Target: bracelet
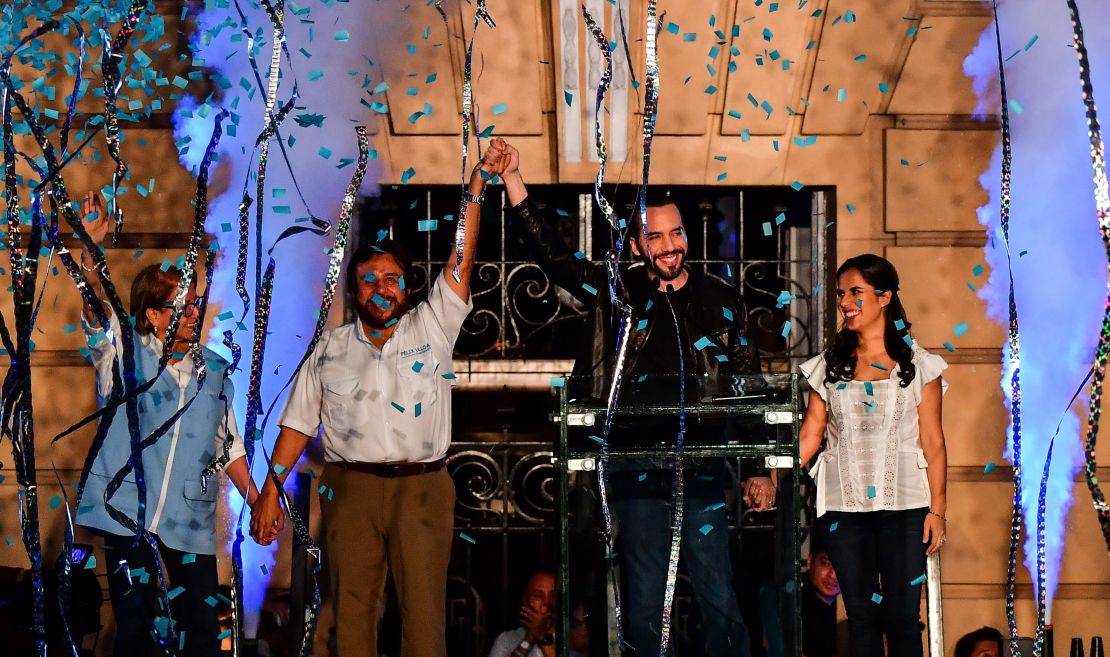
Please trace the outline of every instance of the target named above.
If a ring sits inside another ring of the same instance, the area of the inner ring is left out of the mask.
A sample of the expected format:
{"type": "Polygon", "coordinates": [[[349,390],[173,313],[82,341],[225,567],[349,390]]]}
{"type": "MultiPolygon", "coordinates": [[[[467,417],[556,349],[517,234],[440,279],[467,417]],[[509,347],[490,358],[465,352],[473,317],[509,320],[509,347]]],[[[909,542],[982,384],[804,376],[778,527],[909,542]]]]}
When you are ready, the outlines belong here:
{"type": "Polygon", "coordinates": [[[931,510],[929,510],[927,515],[932,515],[937,517],[941,519],[941,520],[945,522],[947,521],[946,517],[940,514],[936,513],[931,510]]]}
{"type": "Polygon", "coordinates": [[[463,193],[463,199],[470,203],[474,203],[479,205],[483,204],[484,200],[484,193],[477,195],[472,194],[468,191],[463,193]]]}

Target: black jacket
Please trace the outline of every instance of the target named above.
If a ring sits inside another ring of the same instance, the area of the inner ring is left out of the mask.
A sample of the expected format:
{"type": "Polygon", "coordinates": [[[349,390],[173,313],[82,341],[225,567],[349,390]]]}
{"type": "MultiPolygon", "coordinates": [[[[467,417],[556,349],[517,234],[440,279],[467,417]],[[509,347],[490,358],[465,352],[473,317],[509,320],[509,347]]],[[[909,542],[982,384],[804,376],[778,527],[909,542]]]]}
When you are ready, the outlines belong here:
{"type": "MultiPolygon", "coordinates": [[[[511,227],[551,281],[587,306],[587,323],[577,349],[573,375],[593,377],[591,397],[605,399],[616,368],[620,316],[614,309],[609,292],[608,272],[605,265],[591,262],[574,254],[552,230],[529,198],[511,208],[511,227]]],[[[689,301],[685,316],[684,334],[692,341],[703,341],[688,352],[694,357],[687,373],[701,377],[713,387],[721,374],[751,374],[760,372],[758,351],[750,339],[746,339],[748,313],[737,289],[717,277],[690,269],[686,285],[689,301]]],[[[633,372],[640,353],[650,337],[658,315],[669,311],[660,304],[649,304],[656,286],[643,265],[623,266],[624,300],[632,309],[632,330],[623,373],[633,372]],[[636,328],[644,318],[648,321],[643,331],[636,328]]],[[[660,321],[670,321],[660,315],[660,321]]]]}

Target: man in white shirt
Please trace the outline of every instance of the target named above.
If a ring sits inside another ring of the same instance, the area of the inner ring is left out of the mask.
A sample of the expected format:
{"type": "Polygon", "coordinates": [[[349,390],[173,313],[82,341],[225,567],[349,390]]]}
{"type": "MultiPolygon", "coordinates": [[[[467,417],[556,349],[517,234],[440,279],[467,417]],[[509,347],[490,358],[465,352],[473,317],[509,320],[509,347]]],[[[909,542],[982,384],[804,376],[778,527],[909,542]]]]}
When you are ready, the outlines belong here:
{"type": "MultiPolygon", "coordinates": [[[[348,262],[346,283],[359,320],[326,332],[296,376],[278,425],[282,427],[273,451],[272,465],[282,483],[302,454],[308,441],[320,431],[327,463],[320,480],[324,545],[334,607],[336,645],[340,656],[377,655],[377,613],[388,572],[391,567],[402,614],[402,655],[445,657],[446,578],[453,532],[454,485],[444,466],[451,435],[452,350],[471,305],[469,283],[477,245],[481,196],[485,180],[500,173],[501,147],[496,139],[471,175],[465,217],[467,228],[458,280],[453,277],[454,249],[447,267],[430,282],[428,299],[410,310],[405,277],[411,263],[403,247],[389,239],[358,249],[348,262]]],[[[251,536],[262,545],[270,544],[285,525],[275,481],[269,478],[252,511],[251,536]]]]}

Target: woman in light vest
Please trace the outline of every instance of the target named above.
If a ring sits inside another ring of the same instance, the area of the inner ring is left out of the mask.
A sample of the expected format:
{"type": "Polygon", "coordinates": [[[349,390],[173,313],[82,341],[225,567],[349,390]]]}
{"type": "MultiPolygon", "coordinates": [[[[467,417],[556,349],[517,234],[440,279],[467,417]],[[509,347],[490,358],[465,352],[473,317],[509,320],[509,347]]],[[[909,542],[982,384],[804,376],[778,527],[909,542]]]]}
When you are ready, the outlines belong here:
{"type": "MultiPolygon", "coordinates": [[[[136,537],[138,514],[138,489],[133,469],[110,497],[106,497],[111,479],[127,468],[132,449],[126,405],[119,405],[108,420],[110,426],[85,480],[75,522],[103,536],[110,595],[116,623],[115,655],[146,655],[157,642],[173,637],[174,647],[189,656],[219,656],[218,581],[216,562],[216,515],[218,483],[210,466],[228,458],[223,468],[242,495],[249,491],[248,504],[257,496],[244,458],[245,450],[232,412],[233,390],[226,361],[205,347],[194,344],[200,312],[195,283],[190,287],[171,348],[172,356],[161,374],[158,369],[182,272],[172,267],[152,265],[141,270],[131,285],[129,327],[104,304],[110,319],[108,328],[99,325],[92,308],[85,304],[82,321],[96,373],[98,405],[103,406],[113,390],[113,362],[118,363],[121,378],[124,371],[122,331],[130,331],[134,344],[134,368],[139,385],[154,379],[154,384],[137,398],[139,440],[155,435],[177,412],[185,411],[163,434],[141,452],[145,483],[144,528],[153,537],[168,579],[169,596],[173,601],[173,626],[168,613],[158,607],[158,574],[150,543],[136,537]],[[206,373],[203,383],[198,385],[196,358],[202,358],[206,373]]],[[[99,244],[110,227],[99,196],[91,193],[85,198],[82,208],[90,236],[99,244]]],[[[89,275],[90,286],[103,300],[97,275],[89,275]]],[[[82,251],[82,267],[91,272],[93,259],[82,251]]]]}

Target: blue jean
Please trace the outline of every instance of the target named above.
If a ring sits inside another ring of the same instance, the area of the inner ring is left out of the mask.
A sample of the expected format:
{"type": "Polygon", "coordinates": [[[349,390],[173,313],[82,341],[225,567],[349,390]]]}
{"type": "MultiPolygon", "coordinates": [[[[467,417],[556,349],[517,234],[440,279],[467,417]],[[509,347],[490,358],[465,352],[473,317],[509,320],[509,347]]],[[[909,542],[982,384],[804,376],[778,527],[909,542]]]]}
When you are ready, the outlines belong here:
{"type": "Polygon", "coordinates": [[[921,583],[914,583],[925,571],[925,546],[922,542],[924,521],[928,508],[898,511],[846,512],[830,511],[818,519],[817,528],[823,537],[841,588],[848,619],[848,635],[851,657],[882,657],[886,654],[902,657],[919,657],[923,656],[920,619],[921,583]],[[887,639],[887,649],[884,654],[883,634],[887,639]]]}
{"type": "MultiPolygon", "coordinates": [[[[664,596],[671,541],[673,470],[653,470],[645,473],[622,472],[612,476],[613,503],[619,523],[620,538],[619,551],[625,582],[625,590],[622,601],[625,626],[624,638],[638,657],[659,655],[664,596]]],[[[734,589],[722,472],[711,475],[688,470],[685,474],[685,509],[680,556],[689,576],[702,620],[703,649],[698,654],[726,657],[748,657],[750,649],[748,632],[741,617],[734,589]]]]}

